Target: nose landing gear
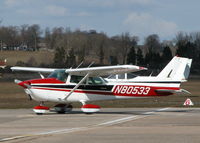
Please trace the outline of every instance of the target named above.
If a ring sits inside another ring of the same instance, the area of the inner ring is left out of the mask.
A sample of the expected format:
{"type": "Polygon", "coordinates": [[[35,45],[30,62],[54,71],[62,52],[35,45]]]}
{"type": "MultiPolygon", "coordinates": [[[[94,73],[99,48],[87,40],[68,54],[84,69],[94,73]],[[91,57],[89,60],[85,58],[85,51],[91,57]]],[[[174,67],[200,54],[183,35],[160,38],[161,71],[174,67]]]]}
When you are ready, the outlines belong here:
{"type": "Polygon", "coordinates": [[[41,115],[48,112],[49,111],[49,107],[44,106],[44,103],[42,102],[41,101],[40,105],[34,107],[33,110],[37,115],[41,115]]]}
{"type": "Polygon", "coordinates": [[[81,109],[84,113],[89,114],[95,113],[100,111],[100,106],[92,104],[86,104],[82,106],[81,109]]]}

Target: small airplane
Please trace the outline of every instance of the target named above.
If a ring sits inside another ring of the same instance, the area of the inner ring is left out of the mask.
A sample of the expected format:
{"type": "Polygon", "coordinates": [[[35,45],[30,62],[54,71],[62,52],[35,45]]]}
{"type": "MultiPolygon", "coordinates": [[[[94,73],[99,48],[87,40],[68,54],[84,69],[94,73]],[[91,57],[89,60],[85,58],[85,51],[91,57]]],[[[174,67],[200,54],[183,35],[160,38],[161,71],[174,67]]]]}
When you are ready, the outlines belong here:
{"type": "Polygon", "coordinates": [[[192,62],[192,59],[175,56],[165,67],[157,76],[137,76],[133,74],[129,73],[121,74],[115,74],[111,75],[104,79],[109,82],[135,82],[133,83],[140,82],[146,82],[150,83],[155,82],[175,82],[179,81],[183,82],[187,80],[189,76],[191,66],[192,62]]]}
{"type": "Polygon", "coordinates": [[[6,66],[7,60],[8,59],[4,59],[6,60],[0,61],[0,68],[3,68],[4,69],[7,65],[6,66]]]}
{"type": "MultiPolygon", "coordinates": [[[[72,110],[71,102],[78,102],[82,103],[81,110],[86,113],[94,113],[100,111],[100,106],[86,103],[91,101],[106,100],[127,99],[142,98],[160,96],[166,96],[171,95],[177,93],[190,93],[185,90],[180,88],[181,80],[174,82],[174,80],[170,80],[166,82],[140,82],[136,83],[128,82],[106,82],[101,76],[112,74],[117,74],[133,72],[143,70],[147,68],[130,65],[119,65],[117,66],[95,67],[82,68],[70,69],[62,69],[40,68],[16,67],[12,67],[11,69],[16,71],[30,71],[39,72],[42,78],[38,79],[34,79],[25,81],[15,80],[16,83],[24,88],[26,93],[30,99],[33,99],[40,102],[40,105],[35,107],[33,109],[36,114],[42,114],[48,112],[49,107],[44,106],[44,102],[49,101],[59,103],[54,107],[55,111],[59,113],[63,113],[68,112],[72,110]],[[49,72],[51,73],[46,79],[40,72],[49,72]]],[[[168,71],[169,76],[173,71],[168,71]]]]}
{"type": "Polygon", "coordinates": [[[40,105],[35,107],[33,109],[36,114],[42,114],[49,110],[49,108],[44,106],[44,102],[48,101],[60,103],[55,106],[56,112],[60,113],[64,113],[72,110],[71,102],[81,102],[83,105],[81,109],[86,113],[90,113],[98,111],[100,107],[96,105],[86,104],[86,102],[91,101],[100,100],[115,99],[115,97],[107,96],[111,93],[112,86],[107,85],[104,79],[98,76],[103,76],[111,74],[118,74],[126,72],[133,72],[142,70],[146,70],[146,68],[132,65],[118,65],[116,66],[90,67],[86,68],[66,69],[39,68],[31,67],[10,67],[14,71],[26,71],[37,72],[41,75],[41,79],[34,79],[25,81],[15,80],[16,83],[24,88],[25,92],[31,100],[35,100],[40,102],[40,105]],[[40,73],[52,73],[46,78],[40,73]]]}

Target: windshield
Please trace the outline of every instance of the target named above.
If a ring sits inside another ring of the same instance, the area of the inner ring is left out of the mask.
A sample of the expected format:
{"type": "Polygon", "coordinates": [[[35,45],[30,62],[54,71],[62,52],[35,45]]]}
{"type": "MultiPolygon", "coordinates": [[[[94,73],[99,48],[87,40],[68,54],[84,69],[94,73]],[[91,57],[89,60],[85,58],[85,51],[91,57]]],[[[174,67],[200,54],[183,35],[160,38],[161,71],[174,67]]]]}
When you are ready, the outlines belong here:
{"type": "MultiPolygon", "coordinates": [[[[61,81],[66,82],[68,77],[68,73],[65,72],[65,70],[56,70],[47,77],[49,78],[55,78],[61,81]]],[[[84,82],[82,83],[85,84],[87,83],[88,84],[100,85],[105,84],[105,81],[100,77],[89,77],[88,80],[87,80],[84,82]]],[[[70,82],[73,83],[78,83],[84,78],[83,76],[71,75],[71,79],[70,82]]]]}
{"type": "Polygon", "coordinates": [[[49,78],[55,78],[61,81],[66,82],[68,75],[65,71],[66,70],[56,70],[47,77],[49,78]]]}

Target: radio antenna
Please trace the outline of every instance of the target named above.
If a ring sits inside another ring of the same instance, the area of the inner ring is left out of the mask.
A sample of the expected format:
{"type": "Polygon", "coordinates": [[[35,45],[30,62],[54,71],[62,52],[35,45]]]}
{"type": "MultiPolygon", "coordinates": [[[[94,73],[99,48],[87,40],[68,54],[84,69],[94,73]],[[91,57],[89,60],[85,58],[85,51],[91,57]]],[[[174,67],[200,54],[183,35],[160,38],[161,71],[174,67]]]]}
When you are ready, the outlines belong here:
{"type": "Polygon", "coordinates": [[[77,69],[83,64],[83,60],[76,68],[77,69]]]}
{"type": "Polygon", "coordinates": [[[88,68],[92,66],[94,64],[94,60],[88,67],[88,68]]]}

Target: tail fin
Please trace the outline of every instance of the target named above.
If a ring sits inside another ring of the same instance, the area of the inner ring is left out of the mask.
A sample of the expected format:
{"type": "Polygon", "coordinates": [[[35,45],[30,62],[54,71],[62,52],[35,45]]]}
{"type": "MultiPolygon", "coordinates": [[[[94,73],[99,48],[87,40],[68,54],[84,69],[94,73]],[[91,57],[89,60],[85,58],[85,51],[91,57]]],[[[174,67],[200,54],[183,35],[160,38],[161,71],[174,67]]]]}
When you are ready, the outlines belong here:
{"type": "Polygon", "coordinates": [[[180,57],[175,56],[167,65],[158,75],[157,78],[161,79],[165,78],[164,79],[168,78],[167,79],[182,81],[183,81],[187,80],[189,75],[192,61],[192,59],[191,59],[180,57]]]}

